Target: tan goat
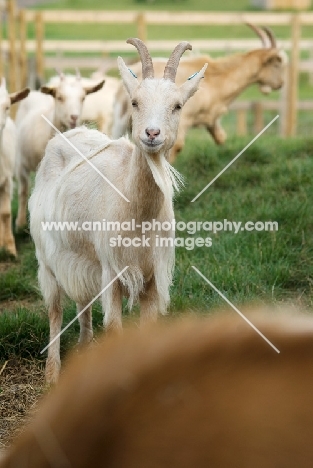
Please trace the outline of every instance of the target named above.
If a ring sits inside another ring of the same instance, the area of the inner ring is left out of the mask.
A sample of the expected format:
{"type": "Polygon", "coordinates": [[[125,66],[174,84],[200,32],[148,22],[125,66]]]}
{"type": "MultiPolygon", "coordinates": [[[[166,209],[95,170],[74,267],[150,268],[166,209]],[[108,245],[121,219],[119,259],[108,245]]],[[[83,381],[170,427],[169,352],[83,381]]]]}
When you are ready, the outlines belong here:
{"type": "MultiPolygon", "coordinates": [[[[206,55],[185,58],[181,60],[177,73],[177,83],[181,84],[197,69],[208,63],[208,68],[201,85],[201,93],[196,94],[184,107],[181,118],[176,142],[170,153],[170,162],[174,161],[179,151],[183,148],[187,131],[190,127],[204,126],[210,133],[217,144],[223,144],[228,136],[220,123],[220,117],[227,112],[230,105],[246,88],[253,84],[257,83],[264,94],[278,89],[283,85],[287,56],[284,51],[278,49],[275,38],[270,30],[266,28],[261,29],[253,25],[248,25],[262,38],[263,48],[229,56],[223,58],[213,59],[206,55]],[[269,39],[271,47],[266,47],[269,39]]],[[[114,109],[112,137],[117,138],[125,134],[131,126],[130,116],[131,112],[131,101],[121,85],[116,95],[114,109]]],[[[160,77],[165,66],[165,59],[154,59],[156,77],[160,77]]],[[[140,76],[140,64],[135,64],[130,67],[136,75],[140,76]]]]}
{"type": "Polygon", "coordinates": [[[313,322],[311,317],[291,317],[282,313],[270,320],[267,316],[253,317],[253,323],[281,350],[279,355],[239,317],[233,315],[208,319],[189,319],[144,330],[128,330],[119,338],[108,338],[83,353],[72,358],[60,379],[59,384],[44,401],[35,419],[16,442],[0,465],[1,468],[85,468],[93,467],[128,468],[311,468],[313,464],[313,372],[313,322]]]}

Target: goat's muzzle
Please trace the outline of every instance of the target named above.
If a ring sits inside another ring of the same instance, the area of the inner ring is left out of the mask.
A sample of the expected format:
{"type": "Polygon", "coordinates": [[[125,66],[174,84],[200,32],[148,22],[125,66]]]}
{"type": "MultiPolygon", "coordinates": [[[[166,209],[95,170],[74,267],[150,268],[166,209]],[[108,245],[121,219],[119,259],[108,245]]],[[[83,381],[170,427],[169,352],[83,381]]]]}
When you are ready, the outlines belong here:
{"type": "Polygon", "coordinates": [[[160,135],[160,129],[156,128],[146,128],[145,132],[149,139],[150,140],[154,141],[156,137],[160,135]]]}
{"type": "Polygon", "coordinates": [[[70,122],[70,128],[72,129],[76,127],[77,126],[77,122],[79,117],[79,115],[74,114],[76,115],[71,115],[70,118],[71,119],[70,122]]]}

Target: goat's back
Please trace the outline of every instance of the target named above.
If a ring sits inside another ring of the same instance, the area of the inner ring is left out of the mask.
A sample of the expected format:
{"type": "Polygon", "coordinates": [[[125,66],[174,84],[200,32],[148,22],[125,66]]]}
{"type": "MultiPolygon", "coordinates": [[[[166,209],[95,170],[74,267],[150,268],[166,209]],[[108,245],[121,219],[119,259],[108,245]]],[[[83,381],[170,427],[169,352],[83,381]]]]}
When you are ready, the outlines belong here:
{"type": "Polygon", "coordinates": [[[313,462],[313,372],[313,322],[311,318],[283,316],[274,320],[252,318],[252,321],[279,350],[279,355],[253,330],[237,316],[203,320],[186,320],[141,331],[127,331],[121,338],[106,338],[102,343],[71,359],[58,385],[46,399],[35,420],[19,439],[4,462],[0,463],[1,468],[19,466],[18,461],[24,460],[21,466],[35,468],[52,466],[130,468],[188,468],[193,467],[202,468],[278,468],[311,467],[313,462]]]}

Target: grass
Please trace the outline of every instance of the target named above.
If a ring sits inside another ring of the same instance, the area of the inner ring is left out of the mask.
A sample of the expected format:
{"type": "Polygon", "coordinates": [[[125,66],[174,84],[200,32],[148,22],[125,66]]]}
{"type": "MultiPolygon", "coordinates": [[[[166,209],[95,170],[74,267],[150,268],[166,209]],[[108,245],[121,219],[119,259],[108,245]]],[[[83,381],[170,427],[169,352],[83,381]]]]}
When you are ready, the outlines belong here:
{"type": "MultiPolygon", "coordinates": [[[[93,10],[139,10],[137,11],[147,10],[151,11],[155,10],[182,11],[189,10],[193,11],[197,10],[202,11],[219,11],[222,9],[225,11],[240,11],[249,8],[249,0],[224,0],[223,4],[217,0],[210,0],[210,3],[206,0],[172,0],[174,1],[164,0],[153,1],[145,0],[117,0],[114,2],[107,0],[90,0],[88,3],[88,9],[93,10]]],[[[42,4],[35,8],[50,9],[73,9],[82,10],[86,9],[86,2],[83,0],[57,0],[55,1],[42,4]]]]}
{"type": "MultiPolygon", "coordinates": [[[[174,284],[171,293],[170,316],[180,315],[183,311],[206,314],[223,304],[223,300],[192,269],[193,264],[232,301],[238,306],[247,302],[278,302],[288,300],[310,306],[312,302],[312,257],[313,243],[311,234],[313,221],[311,179],[313,164],[313,139],[307,137],[311,131],[311,116],[307,112],[299,115],[299,131],[306,137],[285,141],[276,137],[279,123],[275,122],[259,140],[248,150],[194,203],[189,202],[248,143],[249,139],[235,137],[235,116],[231,112],[223,118],[223,124],[230,138],[224,147],[216,147],[204,130],[193,130],[189,132],[186,145],[177,162],[177,167],[186,178],[186,188],[176,197],[175,208],[177,221],[221,221],[225,219],[242,222],[276,220],[279,224],[279,232],[223,232],[215,233],[200,231],[193,235],[179,233],[183,237],[212,237],[212,247],[197,247],[191,251],[181,246],[177,248],[174,284]]],[[[40,351],[48,341],[48,321],[36,279],[37,263],[32,242],[27,234],[17,236],[19,259],[15,262],[0,251],[0,361],[13,355],[41,358],[40,351]]],[[[152,2],[141,0],[117,0],[113,3],[106,0],[92,0],[87,3],[80,0],[57,0],[37,7],[50,9],[155,10],[243,11],[251,8],[247,0],[226,0],[222,3],[215,0],[193,0],[152,2]]],[[[54,24],[46,26],[45,34],[48,39],[121,39],[136,35],[136,25],[118,25],[54,24]]],[[[183,26],[148,26],[149,39],[183,39],[237,37],[253,37],[253,33],[245,25],[227,27],[183,26]]],[[[77,323],[61,337],[63,354],[77,340],[78,328],[77,323]]],[[[309,99],[313,93],[306,74],[300,76],[299,99],[309,99]]],[[[239,99],[266,99],[254,85],[243,93],[239,99]]],[[[75,317],[75,305],[67,300],[64,309],[64,325],[75,317]]],[[[102,316],[100,306],[95,304],[94,324],[97,331],[101,331],[102,316]]],[[[289,27],[274,27],[278,38],[290,37],[289,27]]],[[[124,311],[127,320],[138,320],[137,308],[131,315],[124,311]]],[[[313,37],[310,28],[303,28],[303,37],[313,37]]],[[[276,113],[264,112],[265,122],[270,121],[276,113]]],[[[34,38],[34,26],[29,24],[28,37],[34,38]]],[[[16,195],[13,201],[13,215],[17,214],[16,195]]],[[[279,99],[279,94],[275,91],[267,99],[279,99]]],[[[248,124],[251,133],[252,123],[251,115],[248,124]]]]}
{"type": "MultiPolygon", "coordinates": [[[[174,284],[171,291],[170,316],[178,316],[182,313],[209,314],[213,308],[224,306],[224,301],[191,269],[194,264],[237,307],[250,302],[267,303],[278,303],[288,301],[310,307],[312,303],[313,253],[313,218],[312,209],[313,199],[311,179],[313,168],[313,139],[294,138],[286,141],[265,133],[194,203],[190,202],[204,186],[228,164],[250,140],[243,138],[230,138],[224,147],[216,147],[205,132],[198,130],[189,131],[185,148],[177,161],[176,167],[185,176],[186,187],[175,199],[176,221],[243,221],[278,221],[279,227],[278,232],[220,232],[200,231],[192,235],[181,231],[178,236],[183,238],[212,237],[212,247],[195,247],[192,251],[180,246],[176,250],[176,263],[174,284]]],[[[0,300],[3,304],[0,319],[0,361],[12,355],[41,358],[40,351],[48,342],[48,320],[37,286],[34,247],[28,236],[18,238],[19,260],[14,262],[2,258],[0,265],[10,265],[0,276],[0,300]]],[[[63,353],[76,342],[78,334],[77,323],[62,336],[62,349],[63,353]]],[[[75,305],[70,301],[66,301],[64,309],[64,325],[75,316],[75,305]]],[[[99,304],[95,306],[94,323],[97,332],[101,331],[102,316],[99,304]]],[[[138,309],[130,313],[125,309],[125,320],[138,321],[138,309]]],[[[16,214],[16,200],[14,200],[14,217],[16,214]]]]}

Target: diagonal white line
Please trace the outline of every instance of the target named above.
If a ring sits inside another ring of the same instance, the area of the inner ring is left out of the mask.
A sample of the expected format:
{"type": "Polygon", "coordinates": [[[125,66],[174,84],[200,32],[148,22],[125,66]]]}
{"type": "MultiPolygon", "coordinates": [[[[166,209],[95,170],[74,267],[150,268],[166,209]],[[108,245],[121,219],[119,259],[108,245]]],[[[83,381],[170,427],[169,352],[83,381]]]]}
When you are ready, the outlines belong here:
{"type": "Polygon", "coordinates": [[[202,191],[192,200],[190,201],[192,202],[196,201],[201,195],[203,193],[220,177],[220,175],[224,173],[240,156],[244,153],[246,149],[254,143],[267,129],[271,124],[279,118],[278,114],[274,119],[261,130],[250,142],[231,162],[227,164],[224,168],[208,185],[204,187],[202,191]]]}
{"type": "Polygon", "coordinates": [[[191,266],[211,287],[229,304],[246,322],[264,339],[277,353],[281,353],[280,352],[269,339],[265,337],[255,325],[246,317],[228,300],[226,296],[221,293],[195,266],[191,266]]]}
{"type": "Polygon", "coordinates": [[[70,142],[68,138],[64,137],[66,136],[56,128],[53,123],[42,114],[41,115],[41,116],[58,134],[76,151],[93,169],[111,186],[125,201],[130,202],[119,190],[102,172],[98,170],[98,168],[89,161],[81,152],[77,147],[70,142]]]}
{"type": "Polygon", "coordinates": [[[129,267],[130,266],[126,266],[115,278],[111,280],[109,284],[102,289],[92,300],[89,304],[82,309],[75,317],[75,318],[66,325],[57,336],[52,339],[49,343],[40,353],[41,354],[49,348],[51,344],[52,344],[62,335],[64,331],[70,327],[85,310],[93,304],[93,302],[99,298],[105,290],[109,288],[129,267]]]}

